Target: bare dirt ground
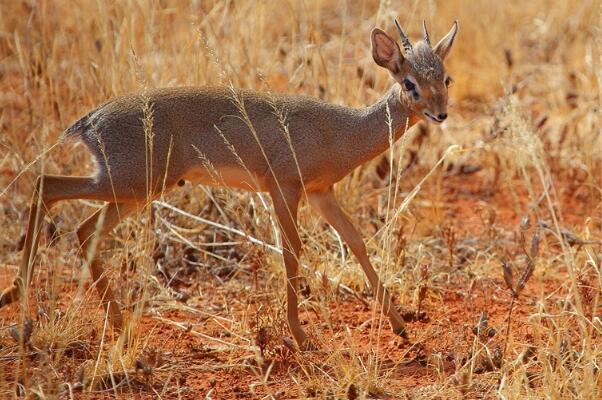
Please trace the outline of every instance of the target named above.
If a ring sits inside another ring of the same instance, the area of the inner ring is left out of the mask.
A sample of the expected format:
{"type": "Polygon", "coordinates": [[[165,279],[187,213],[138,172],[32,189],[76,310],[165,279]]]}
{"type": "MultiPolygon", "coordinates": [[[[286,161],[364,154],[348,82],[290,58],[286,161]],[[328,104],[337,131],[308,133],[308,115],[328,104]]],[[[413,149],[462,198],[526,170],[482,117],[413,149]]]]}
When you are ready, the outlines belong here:
{"type": "MultiPolygon", "coordinates": [[[[85,398],[100,398],[135,394],[140,398],[154,398],[159,394],[177,393],[182,398],[197,398],[200,392],[212,398],[287,398],[337,396],[335,392],[324,391],[318,380],[301,391],[294,379],[315,375],[314,370],[328,369],[332,350],[336,349],[341,364],[358,362],[352,358],[368,359],[378,357],[374,367],[383,378],[380,386],[371,388],[366,394],[373,398],[396,398],[402,393],[419,396],[438,384],[450,384],[450,376],[459,395],[467,397],[491,397],[487,393],[500,382],[493,372],[500,367],[504,351],[526,358],[534,357],[539,335],[524,321],[540,311],[539,299],[560,303],[567,293],[568,272],[562,267],[547,272],[537,267],[534,279],[528,281],[513,310],[511,324],[508,329],[509,306],[512,296],[504,280],[501,264],[492,264],[482,277],[465,270],[479,247],[490,245],[491,229],[500,237],[517,234],[523,215],[517,215],[515,201],[528,203],[525,198],[485,190],[479,174],[448,177],[444,180],[441,211],[455,238],[457,248],[469,254],[454,257],[453,272],[428,282],[419,310],[411,304],[398,304],[408,322],[409,342],[395,335],[373,306],[372,297],[363,292],[352,293],[336,290],[333,298],[321,304],[312,304],[312,296],[320,287],[306,288],[307,300],[301,317],[318,349],[298,353],[281,319],[277,323],[261,321],[263,306],[273,304],[273,293],[265,287],[266,271],[252,271],[256,266],[243,263],[240,267],[245,273],[194,271],[169,287],[185,299],[179,311],[154,301],[135,326],[135,334],[145,343],[128,378],[118,373],[113,379],[120,383],[102,382],[85,398]],[[244,337],[235,333],[242,320],[253,336],[244,337]],[[458,372],[463,366],[472,364],[473,377],[458,372]],[[495,210],[496,220],[489,226],[490,210],[495,210]],[[328,321],[320,317],[326,311],[314,307],[327,307],[328,321]],[[511,345],[504,350],[509,336],[511,345]]],[[[82,377],[81,364],[90,357],[88,351],[73,349],[69,356],[64,356],[57,378],[77,386],[82,377]]],[[[566,231],[573,232],[583,224],[587,215],[586,204],[574,198],[568,198],[562,203],[570,206],[565,213],[566,231]]],[[[62,275],[59,308],[74,299],[77,286],[70,267],[62,266],[52,272],[62,275]]],[[[2,376],[6,381],[14,380],[19,373],[17,358],[5,357],[2,376]]],[[[94,337],[99,335],[101,312],[93,300],[81,311],[96,315],[97,324],[92,330],[94,337]]],[[[18,320],[15,307],[0,310],[0,317],[5,321],[18,320]]],[[[44,357],[33,351],[27,369],[44,363],[44,357]]],[[[529,374],[533,387],[542,383],[536,367],[529,374]]],[[[550,240],[550,251],[559,253],[557,243],[544,235],[542,241],[550,240]]],[[[347,387],[347,396],[353,399],[354,383],[351,377],[347,387]]],[[[105,333],[105,341],[115,340],[115,334],[105,333]]],[[[36,285],[45,286],[43,273],[36,285]]],[[[4,274],[3,284],[9,284],[8,274],[4,274]]],[[[598,344],[601,338],[597,335],[591,338],[598,344]]],[[[599,308],[589,310],[598,314],[599,308]]],[[[589,290],[584,281],[583,290],[589,290]]]]}

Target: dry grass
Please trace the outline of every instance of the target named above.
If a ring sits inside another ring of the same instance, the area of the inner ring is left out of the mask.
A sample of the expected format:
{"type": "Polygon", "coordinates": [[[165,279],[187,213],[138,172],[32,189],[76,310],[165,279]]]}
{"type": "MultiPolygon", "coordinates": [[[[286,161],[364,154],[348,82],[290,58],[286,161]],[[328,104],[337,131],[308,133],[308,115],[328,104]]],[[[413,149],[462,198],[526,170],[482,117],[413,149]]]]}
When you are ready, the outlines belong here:
{"type": "Polygon", "coordinates": [[[118,226],[103,253],[130,318],[126,335],[112,335],[78,254],[74,230],[98,205],[82,201],[60,203],[47,220],[46,245],[39,249],[29,309],[12,306],[0,312],[0,397],[127,397],[134,393],[149,398],[317,397],[340,398],[599,398],[602,390],[601,252],[602,228],[602,63],[602,9],[597,1],[421,1],[393,2],[310,0],[295,2],[243,1],[12,1],[0,2],[0,276],[7,285],[19,262],[18,244],[25,225],[29,197],[36,177],[40,172],[83,175],[92,169],[82,145],[57,142],[61,132],[81,115],[113,96],[150,87],[211,84],[306,94],[354,107],[374,102],[390,84],[390,78],[372,63],[368,39],[371,28],[378,25],[392,32],[392,17],[397,16],[413,38],[419,37],[420,19],[428,20],[432,36],[440,37],[457,18],[462,27],[447,68],[454,77],[449,123],[442,127],[416,127],[383,157],[355,171],[335,188],[342,204],[361,229],[370,254],[387,286],[414,321],[410,323],[411,346],[394,339],[368,291],[362,271],[335,234],[305,206],[300,212],[305,287],[301,305],[306,328],[321,351],[295,354],[285,338],[283,269],[277,249],[261,244],[279,242],[266,195],[187,186],[162,198],[177,210],[158,205],[118,226]],[[535,253],[530,247],[534,237],[542,238],[535,253]]]}

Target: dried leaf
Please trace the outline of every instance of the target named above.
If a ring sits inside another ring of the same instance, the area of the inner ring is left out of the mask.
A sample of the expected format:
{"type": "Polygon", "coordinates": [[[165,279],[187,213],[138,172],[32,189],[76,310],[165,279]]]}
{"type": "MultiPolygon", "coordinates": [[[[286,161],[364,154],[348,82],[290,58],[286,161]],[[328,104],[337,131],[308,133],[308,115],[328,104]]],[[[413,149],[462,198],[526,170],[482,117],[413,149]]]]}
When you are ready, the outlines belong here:
{"type": "Polygon", "coordinates": [[[145,353],[138,358],[135,363],[135,371],[142,370],[143,374],[148,378],[150,377],[154,368],[161,366],[164,362],[161,352],[155,349],[148,349],[145,353]]]}
{"type": "Polygon", "coordinates": [[[508,288],[512,293],[514,295],[515,295],[514,282],[513,273],[512,269],[506,261],[502,261],[503,274],[504,280],[508,288]]]}
{"type": "Polygon", "coordinates": [[[496,368],[501,368],[503,360],[503,352],[501,347],[497,346],[494,349],[491,361],[496,368]]]}
{"type": "Polygon", "coordinates": [[[142,370],[143,374],[148,377],[152,374],[152,368],[144,356],[138,358],[135,363],[135,368],[136,372],[140,370],[142,370]]]}
{"type": "Polygon", "coordinates": [[[259,347],[261,356],[264,357],[264,354],[270,340],[270,335],[268,330],[266,327],[262,327],[258,330],[256,338],[256,345],[259,347]]]}
{"type": "Polygon", "coordinates": [[[9,330],[10,335],[16,342],[25,346],[30,344],[31,336],[33,332],[33,323],[31,319],[25,318],[21,332],[17,326],[12,326],[9,330]]]}
{"type": "Polygon", "coordinates": [[[476,326],[473,327],[472,331],[474,335],[479,335],[485,331],[488,326],[488,315],[487,311],[482,311],[480,315],[479,320],[476,326]]]}
{"type": "Polygon", "coordinates": [[[561,229],[560,232],[562,237],[565,242],[571,246],[583,244],[583,240],[580,238],[574,233],[566,229],[561,229]]]}
{"type": "Polygon", "coordinates": [[[473,174],[477,172],[481,171],[482,167],[478,165],[464,164],[462,164],[459,173],[466,175],[473,174]]]}
{"type": "Polygon", "coordinates": [[[530,218],[528,214],[522,217],[520,224],[520,229],[525,230],[530,228],[531,226],[530,218]]]}
{"type": "Polygon", "coordinates": [[[523,229],[519,231],[518,239],[518,243],[521,249],[523,249],[526,254],[526,241],[523,229]]]}
{"type": "Polygon", "coordinates": [[[526,347],[526,348],[521,354],[519,357],[520,362],[524,364],[528,363],[531,359],[535,357],[537,349],[533,346],[530,345],[526,347]]]}
{"type": "Polygon", "coordinates": [[[519,280],[518,283],[516,290],[516,294],[518,297],[518,295],[522,290],[532,275],[534,271],[534,264],[533,260],[529,258],[527,263],[527,267],[524,271],[519,280]]]}
{"type": "Polygon", "coordinates": [[[507,67],[511,70],[514,64],[514,59],[512,51],[510,49],[506,48],[505,50],[504,48],[504,55],[507,67]]]}
{"type": "Polygon", "coordinates": [[[495,209],[491,207],[490,206],[487,210],[487,212],[486,221],[489,227],[492,227],[495,223],[497,218],[497,214],[495,209]]]}
{"type": "Polygon", "coordinates": [[[425,285],[420,285],[418,289],[418,300],[417,309],[419,314],[421,309],[421,308],[423,300],[425,299],[427,292],[427,286],[425,285]]]}
{"type": "Polygon", "coordinates": [[[426,296],[427,291],[427,287],[426,285],[422,285],[419,287],[418,296],[418,303],[421,304],[425,298],[426,296]]]}
{"type": "Polygon", "coordinates": [[[284,347],[290,351],[290,352],[295,353],[297,350],[297,348],[295,343],[291,338],[287,337],[283,337],[282,340],[284,347]]]}
{"type": "Polygon", "coordinates": [[[535,233],[532,238],[531,245],[530,254],[531,258],[535,258],[539,250],[540,238],[539,232],[535,232],[535,233]]]}
{"type": "Polygon", "coordinates": [[[535,126],[537,130],[541,129],[544,126],[548,119],[548,115],[546,114],[542,114],[535,122],[535,126]]]}
{"type": "Polygon", "coordinates": [[[354,400],[358,398],[358,394],[356,386],[352,383],[351,383],[348,388],[347,393],[347,399],[352,400],[354,400]]]}
{"type": "Polygon", "coordinates": [[[324,290],[327,291],[330,289],[330,283],[327,275],[326,272],[323,272],[322,275],[321,283],[324,290]]]}
{"type": "Polygon", "coordinates": [[[17,326],[12,326],[11,328],[10,326],[9,333],[11,337],[12,337],[15,342],[20,343],[21,341],[21,336],[17,326]]]}
{"type": "Polygon", "coordinates": [[[190,295],[187,293],[182,291],[174,290],[173,294],[175,299],[180,302],[185,303],[190,299],[190,295]]]}

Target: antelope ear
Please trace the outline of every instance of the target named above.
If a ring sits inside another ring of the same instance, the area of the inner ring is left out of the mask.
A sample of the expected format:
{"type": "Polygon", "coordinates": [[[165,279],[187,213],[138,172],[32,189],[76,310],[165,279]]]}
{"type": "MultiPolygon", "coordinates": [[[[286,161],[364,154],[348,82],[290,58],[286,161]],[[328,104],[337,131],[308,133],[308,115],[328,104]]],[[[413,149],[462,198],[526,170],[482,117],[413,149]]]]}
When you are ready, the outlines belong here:
{"type": "Polygon", "coordinates": [[[393,74],[397,74],[401,71],[401,67],[404,61],[404,59],[399,46],[396,41],[389,36],[386,32],[378,28],[374,28],[371,33],[372,54],[374,61],[380,66],[388,69],[393,74]]]}
{"type": "Polygon", "coordinates": [[[459,28],[457,19],[451,29],[446,36],[441,39],[434,48],[433,51],[439,56],[441,60],[445,59],[449,53],[453,44],[457,33],[459,28]]]}

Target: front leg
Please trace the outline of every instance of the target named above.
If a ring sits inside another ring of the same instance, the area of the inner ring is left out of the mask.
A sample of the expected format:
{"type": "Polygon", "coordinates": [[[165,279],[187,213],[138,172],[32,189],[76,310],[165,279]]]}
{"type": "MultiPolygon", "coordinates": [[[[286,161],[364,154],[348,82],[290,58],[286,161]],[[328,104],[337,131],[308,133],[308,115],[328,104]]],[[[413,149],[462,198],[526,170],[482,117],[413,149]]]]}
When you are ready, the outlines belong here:
{"type": "Polygon", "coordinates": [[[394,332],[402,337],[406,338],[405,325],[403,319],[392,304],[391,297],[380,281],[378,276],[371,264],[367,254],[365,245],[361,237],[358,232],[337,203],[332,187],[327,190],[322,192],[312,192],[307,195],[310,203],[318,212],[341,236],[358,259],[366,276],[371,286],[376,292],[376,297],[383,307],[383,311],[389,318],[394,332]]]}

